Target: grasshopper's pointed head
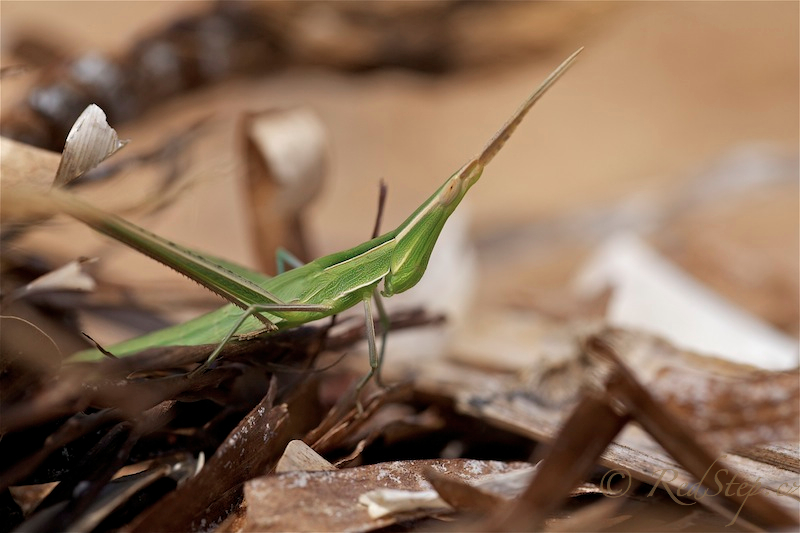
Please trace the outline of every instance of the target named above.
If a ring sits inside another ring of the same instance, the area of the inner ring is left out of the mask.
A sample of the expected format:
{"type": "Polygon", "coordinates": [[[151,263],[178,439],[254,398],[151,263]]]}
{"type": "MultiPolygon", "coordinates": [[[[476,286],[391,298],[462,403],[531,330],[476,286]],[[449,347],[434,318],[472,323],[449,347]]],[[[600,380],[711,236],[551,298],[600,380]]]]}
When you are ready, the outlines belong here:
{"type": "Polygon", "coordinates": [[[436,193],[438,203],[441,207],[446,208],[451,207],[450,212],[455,209],[467,192],[480,178],[485,167],[485,165],[480,162],[479,158],[475,158],[462,167],[459,171],[452,175],[436,193]]]}
{"type": "Polygon", "coordinates": [[[471,186],[477,182],[483,172],[484,166],[476,157],[450,177],[426,202],[399,227],[395,238],[396,242],[391,259],[390,271],[384,278],[383,296],[388,296],[405,291],[417,284],[424,273],[438,237],[445,223],[464,197],[471,186]]]}
{"type": "Polygon", "coordinates": [[[471,160],[452,176],[396,230],[395,247],[392,253],[390,271],[384,278],[384,287],[383,294],[387,296],[404,291],[414,286],[421,278],[426,268],[435,243],[446,221],[459,204],[469,189],[477,182],[486,166],[500,150],[513,133],[533,105],[568,68],[582,49],[574,53],[546,78],[544,82],[532,93],[506,123],[487,144],[479,155],[471,160]]]}

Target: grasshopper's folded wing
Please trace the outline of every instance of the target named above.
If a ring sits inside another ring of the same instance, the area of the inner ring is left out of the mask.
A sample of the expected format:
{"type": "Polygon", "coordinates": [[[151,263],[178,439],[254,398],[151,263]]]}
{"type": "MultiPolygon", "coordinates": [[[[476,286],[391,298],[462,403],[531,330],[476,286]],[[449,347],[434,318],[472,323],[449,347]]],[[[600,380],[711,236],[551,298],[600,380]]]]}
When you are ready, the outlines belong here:
{"type": "Polygon", "coordinates": [[[151,233],[115,215],[107,213],[80,200],[73,195],[60,191],[51,191],[51,197],[61,210],[88,225],[97,231],[113,238],[160,262],[195,281],[234,304],[244,309],[253,304],[273,303],[280,304],[281,300],[257,284],[270,278],[225,260],[213,259],[151,233]]]}

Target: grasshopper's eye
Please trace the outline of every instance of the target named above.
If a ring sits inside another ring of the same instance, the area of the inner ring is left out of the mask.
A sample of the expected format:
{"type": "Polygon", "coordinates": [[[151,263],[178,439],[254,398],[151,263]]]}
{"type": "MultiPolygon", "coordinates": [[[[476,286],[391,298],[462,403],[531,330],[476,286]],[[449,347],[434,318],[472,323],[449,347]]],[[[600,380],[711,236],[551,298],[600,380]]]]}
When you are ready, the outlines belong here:
{"type": "Polygon", "coordinates": [[[461,180],[457,179],[450,179],[447,183],[442,190],[440,196],[440,204],[446,206],[453,202],[458,196],[460,192],[461,186],[461,180]]]}

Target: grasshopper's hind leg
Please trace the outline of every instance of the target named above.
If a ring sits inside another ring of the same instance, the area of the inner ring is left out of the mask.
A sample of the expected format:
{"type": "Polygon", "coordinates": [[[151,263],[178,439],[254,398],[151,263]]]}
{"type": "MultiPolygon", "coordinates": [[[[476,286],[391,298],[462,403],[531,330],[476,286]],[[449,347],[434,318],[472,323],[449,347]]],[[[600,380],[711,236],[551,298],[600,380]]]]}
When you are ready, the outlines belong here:
{"type": "MultiPolygon", "coordinates": [[[[300,304],[293,304],[281,303],[279,304],[256,304],[250,305],[238,319],[234,325],[203,364],[188,375],[191,377],[203,372],[210,366],[219,355],[225,346],[232,338],[248,318],[259,313],[266,312],[288,312],[292,311],[309,312],[322,312],[329,311],[331,307],[324,305],[300,304]]],[[[278,329],[270,322],[274,329],[278,329]]]]}

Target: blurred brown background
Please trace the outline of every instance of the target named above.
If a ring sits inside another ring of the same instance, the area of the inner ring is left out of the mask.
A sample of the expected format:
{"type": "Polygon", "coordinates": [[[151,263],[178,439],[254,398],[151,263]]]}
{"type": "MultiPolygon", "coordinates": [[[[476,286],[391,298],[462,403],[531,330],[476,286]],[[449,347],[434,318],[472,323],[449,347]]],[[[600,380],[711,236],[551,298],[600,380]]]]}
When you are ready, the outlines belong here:
{"type": "MultiPolygon", "coordinates": [[[[373,223],[379,177],[390,187],[384,228],[398,224],[452,172],[480,147],[546,74],[578,46],[587,47],[575,67],[540,103],[467,200],[472,235],[485,245],[552,217],[610,206],[632,194],[670,195],[720,157],[744,146],[766,146],[783,157],[796,158],[798,139],[798,26],[799,4],[791,2],[569,3],[501,3],[484,15],[463,20],[457,66],[439,75],[389,68],[354,74],[320,66],[291,67],[253,79],[229,81],[170,101],[139,119],[116,126],[121,137],[134,140],[125,152],[145,149],[200,117],[213,113],[216,127],[191,167],[204,178],[170,212],[146,223],[150,229],[181,242],[252,264],[237,181],[233,141],[237,111],[305,104],[318,113],[330,134],[331,168],[321,197],[312,207],[309,223],[311,243],[319,255],[357,244],[368,237],[373,223]]],[[[760,257],[768,264],[756,267],[756,278],[779,277],[769,288],[757,281],[740,300],[785,329],[796,330],[785,317],[797,314],[798,200],[796,183],[719,205],[671,228],[679,237],[674,256],[688,266],[700,255],[697,276],[712,262],[709,280],[725,279],[720,270],[737,257],[760,257]],[[768,316],[782,293],[789,308],[780,319],[768,316]],[[751,300],[767,293],[769,302],[754,305],[751,300]]],[[[177,17],[207,9],[208,4],[191,2],[2,2],[2,33],[4,45],[25,34],[39,34],[63,45],[62,52],[73,57],[91,50],[120,54],[144,33],[151,33],[177,17]]],[[[564,282],[583,256],[581,251],[538,270],[520,261],[517,274],[498,280],[488,293],[522,284],[564,282]]],[[[129,275],[146,279],[163,276],[163,269],[147,260],[125,256],[105,262],[111,270],[136,262],[129,275]]],[[[80,252],[75,244],[91,238],[88,229],[74,228],[75,240],[62,234],[48,246],[69,258],[80,252]]],[[[2,112],[19,101],[29,80],[26,75],[3,80],[2,112]]],[[[499,247],[500,256],[483,259],[504,264],[507,249],[499,247]]],[[[14,63],[5,45],[3,65],[14,63]]],[[[512,238],[513,246],[524,249],[526,241],[512,238]]],[[[498,279],[497,271],[488,270],[484,279],[498,279]]],[[[727,295],[737,299],[736,281],[727,295]]],[[[109,196],[123,194],[117,184],[109,196]]]]}

